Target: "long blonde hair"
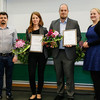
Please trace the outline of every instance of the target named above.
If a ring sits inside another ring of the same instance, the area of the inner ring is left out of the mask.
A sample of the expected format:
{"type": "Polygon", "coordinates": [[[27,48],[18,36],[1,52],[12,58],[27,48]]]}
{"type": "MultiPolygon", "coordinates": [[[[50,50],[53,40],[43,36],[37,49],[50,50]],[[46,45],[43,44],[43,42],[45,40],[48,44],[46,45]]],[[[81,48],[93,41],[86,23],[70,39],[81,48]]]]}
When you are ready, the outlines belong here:
{"type": "Polygon", "coordinates": [[[30,20],[30,24],[28,28],[28,33],[31,33],[33,30],[33,25],[32,18],[33,14],[38,16],[40,20],[39,22],[39,26],[43,26],[43,24],[44,24],[41,16],[39,12],[33,12],[31,15],[30,20]]]}

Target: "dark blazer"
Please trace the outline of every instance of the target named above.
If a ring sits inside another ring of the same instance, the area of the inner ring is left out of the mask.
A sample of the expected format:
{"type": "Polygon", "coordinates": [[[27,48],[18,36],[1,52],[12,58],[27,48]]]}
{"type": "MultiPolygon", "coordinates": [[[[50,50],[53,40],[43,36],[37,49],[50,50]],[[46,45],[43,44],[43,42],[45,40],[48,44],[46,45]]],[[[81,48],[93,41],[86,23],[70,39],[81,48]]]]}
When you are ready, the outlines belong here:
{"type": "MultiPolygon", "coordinates": [[[[41,26],[39,29],[39,33],[45,36],[46,33],[48,33],[47,29],[41,26]]],[[[43,46],[43,52],[45,56],[45,58],[48,58],[48,52],[46,46],[43,46]]],[[[33,33],[28,33],[28,28],[26,31],[26,40],[30,41],[31,37],[31,34],[33,33]]]]}
{"type": "MultiPolygon", "coordinates": [[[[77,41],[78,43],[81,39],[81,34],[79,26],[77,21],[73,20],[69,18],[68,18],[66,26],[66,29],[64,30],[73,29],[77,29],[77,41]]],[[[67,47],[65,47],[66,57],[67,55],[68,59],[75,59],[76,53],[76,46],[73,46],[69,48],[67,47]]],[[[59,19],[52,21],[52,22],[49,29],[53,29],[59,32],[60,34],[60,19],[59,19]]],[[[56,58],[57,56],[59,51],[59,47],[55,48],[53,48],[52,51],[52,57],[56,58]]]]}
{"type": "MultiPolygon", "coordinates": [[[[99,38],[97,40],[90,42],[88,42],[88,45],[91,46],[100,45],[100,20],[95,26],[94,30],[98,36],[99,38]]],[[[87,28],[89,29],[92,25],[91,25],[87,28]]]]}
{"type": "Polygon", "coordinates": [[[100,37],[100,20],[96,25],[94,31],[95,29],[95,31],[100,37]]]}

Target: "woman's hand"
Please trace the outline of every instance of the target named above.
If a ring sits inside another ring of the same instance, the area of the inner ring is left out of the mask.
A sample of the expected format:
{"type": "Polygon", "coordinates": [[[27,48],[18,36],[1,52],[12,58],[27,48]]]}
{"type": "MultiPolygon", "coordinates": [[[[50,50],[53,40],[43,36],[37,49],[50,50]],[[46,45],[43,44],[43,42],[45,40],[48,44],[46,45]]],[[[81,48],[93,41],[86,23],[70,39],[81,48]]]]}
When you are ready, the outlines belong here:
{"type": "Polygon", "coordinates": [[[54,41],[50,43],[52,46],[56,44],[56,41],[55,43],[54,41]]]}
{"type": "Polygon", "coordinates": [[[89,42],[84,42],[83,45],[84,48],[89,48],[88,43],[89,42]]]}
{"type": "Polygon", "coordinates": [[[42,42],[42,44],[43,46],[48,44],[48,42],[42,42]]]}

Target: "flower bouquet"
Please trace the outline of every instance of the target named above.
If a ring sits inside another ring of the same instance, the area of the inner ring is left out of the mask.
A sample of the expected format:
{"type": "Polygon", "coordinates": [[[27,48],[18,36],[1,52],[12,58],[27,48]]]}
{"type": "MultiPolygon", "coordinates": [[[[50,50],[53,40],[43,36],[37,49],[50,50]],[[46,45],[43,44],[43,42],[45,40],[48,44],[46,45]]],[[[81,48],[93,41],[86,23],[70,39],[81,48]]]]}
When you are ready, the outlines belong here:
{"type": "Polygon", "coordinates": [[[57,31],[50,29],[48,33],[46,34],[45,35],[45,36],[42,41],[46,44],[46,47],[54,48],[58,47],[57,42],[58,41],[59,41],[64,37],[57,32],[57,31]]]}
{"type": "Polygon", "coordinates": [[[76,55],[76,61],[80,61],[80,60],[84,59],[85,53],[85,49],[83,49],[83,41],[81,41],[80,40],[79,45],[76,46],[76,53],[77,57],[76,55]]]}
{"type": "Polygon", "coordinates": [[[18,55],[18,60],[19,60],[23,63],[27,63],[28,59],[28,51],[27,50],[29,49],[30,45],[31,44],[27,41],[25,41],[21,39],[17,39],[15,44],[15,48],[11,50],[13,51],[12,52],[16,55],[18,55]]]}

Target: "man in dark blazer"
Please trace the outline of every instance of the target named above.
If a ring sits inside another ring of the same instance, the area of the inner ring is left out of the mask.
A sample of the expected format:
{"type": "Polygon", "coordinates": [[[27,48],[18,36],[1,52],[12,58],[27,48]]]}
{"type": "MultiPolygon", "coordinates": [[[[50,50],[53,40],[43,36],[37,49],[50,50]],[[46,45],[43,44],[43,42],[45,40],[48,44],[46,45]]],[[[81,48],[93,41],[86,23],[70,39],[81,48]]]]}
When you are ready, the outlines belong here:
{"type": "MultiPolygon", "coordinates": [[[[55,100],[59,100],[63,99],[64,95],[64,88],[65,84],[64,80],[64,76],[65,74],[66,83],[66,87],[68,100],[74,100],[74,65],[76,53],[76,46],[71,45],[67,45],[64,47],[62,43],[62,41],[61,39],[59,46],[56,48],[52,48],[52,55],[54,62],[56,72],[57,82],[57,94],[58,94],[55,99],[55,100]]],[[[67,4],[61,4],[59,8],[60,19],[59,19],[52,21],[51,26],[50,24],[50,29],[53,29],[57,31],[61,34],[62,34],[64,30],[75,29],[77,30],[77,41],[78,43],[81,39],[81,34],[79,26],[77,21],[73,20],[69,18],[68,19],[68,14],[69,12],[67,4]]]]}

